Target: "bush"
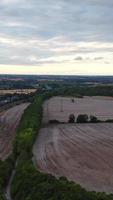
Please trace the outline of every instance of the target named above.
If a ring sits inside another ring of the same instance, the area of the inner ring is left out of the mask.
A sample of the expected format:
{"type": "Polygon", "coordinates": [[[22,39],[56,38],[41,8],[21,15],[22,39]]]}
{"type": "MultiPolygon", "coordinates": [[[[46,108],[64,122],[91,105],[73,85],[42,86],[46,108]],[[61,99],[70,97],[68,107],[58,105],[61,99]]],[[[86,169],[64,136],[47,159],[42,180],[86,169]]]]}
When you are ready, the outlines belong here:
{"type": "Polygon", "coordinates": [[[52,124],[56,124],[61,123],[57,120],[49,120],[49,123],[52,124]]]}
{"type": "Polygon", "coordinates": [[[113,119],[109,119],[104,122],[106,122],[113,123],[113,119]]]}
{"type": "Polygon", "coordinates": [[[87,123],[88,121],[88,115],[86,114],[80,114],[79,116],[78,114],[77,121],[75,122],[80,123],[87,123]]]}
{"type": "Polygon", "coordinates": [[[93,123],[97,123],[99,120],[98,121],[97,117],[94,116],[90,116],[90,122],[93,123]]]}
{"type": "Polygon", "coordinates": [[[74,114],[70,114],[69,118],[68,123],[75,123],[75,118],[74,114]]]}

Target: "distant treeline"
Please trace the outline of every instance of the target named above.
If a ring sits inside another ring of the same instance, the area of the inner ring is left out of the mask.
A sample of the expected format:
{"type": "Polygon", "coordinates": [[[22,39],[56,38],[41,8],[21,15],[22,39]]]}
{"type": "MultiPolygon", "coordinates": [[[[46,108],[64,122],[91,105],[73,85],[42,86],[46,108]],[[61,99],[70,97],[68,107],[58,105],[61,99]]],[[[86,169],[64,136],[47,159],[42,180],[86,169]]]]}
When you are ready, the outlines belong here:
{"type": "Polygon", "coordinates": [[[8,80],[1,80],[0,83],[0,88],[1,90],[10,89],[34,89],[34,85],[38,82],[35,80],[18,80],[20,81],[16,80],[18,81],[8,80]]]}
{"type": "Polygon", "coordinates": [[[76,96],[77,94],[83,96],[113,96],[113,86],[88,86],[90,87],[86,86],[78,86],[74,87],[64,88],[61,92],[62,95],[76,96]]]}
{"type": "Polygon", "coordinates": [[[83,98],[83,96],[109,96],[113,97],[113,86],[64,86],[64,85],[59,89],[60,88],[52,90],[51,92],[53,95],[54,96],[59,96],[57,95],[65,96],[69,96],[74,97],[83,98]]]}

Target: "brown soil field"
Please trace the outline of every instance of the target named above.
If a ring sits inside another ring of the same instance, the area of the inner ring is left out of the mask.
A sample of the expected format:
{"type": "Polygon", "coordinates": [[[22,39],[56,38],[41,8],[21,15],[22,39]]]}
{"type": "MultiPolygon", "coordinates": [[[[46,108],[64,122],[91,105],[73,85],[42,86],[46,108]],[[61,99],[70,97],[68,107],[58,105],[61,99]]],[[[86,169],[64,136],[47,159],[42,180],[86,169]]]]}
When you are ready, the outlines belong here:
{"type": "Polygon", "coordinates": [[[36,92],[36,89],[16,89],[12,90],[0,90],[0,95],[11,94],[16,94],[14,93],[21,94],[28,94],[36,92]]]}
{"type": "Polygon", "coordinates": [[[0,113],[0,160],[4,160],[7,159],[10,154],[11,154],[12,150],[12,146],[15,136],[17,127],[19,124],[19,122],[25,109],[28,107],[29,103],[24,103],[19,105],[18,105],[11,108],[5,111],[0,113]]]}
{"type": "Polygon", "coordinates": [[[70,180],[74,181],[79,184],[85,188],[89,191],[97,191],[102,192],[113,193],[113,123],[101,123],[99,124],[79,124],[71,125],[67,124],[51,125],[47,127],[41,129],[36,141],[34,145],[33,151],[35,163],[40,171],[49,173],[57,177],[64,176],[70,180]]]}
{"type": "Polygon", "coordinates": [[[78,98],[74,98],[75,102],[73,104],[72,99],[73,98],[59,97],[54,97],[44,103],[43,110],[43,123],[47,124],[49,120],[53,120],[55,119],[60,121],[61,122],[67,122],[70,114],[75,114],[75,118],[76,117],[80,114],[85,114],[97,116],[99,120],[113,119],[113,98],[111,97],[103,97],[97,96],[99,97],[90,97],[78,98]]]}

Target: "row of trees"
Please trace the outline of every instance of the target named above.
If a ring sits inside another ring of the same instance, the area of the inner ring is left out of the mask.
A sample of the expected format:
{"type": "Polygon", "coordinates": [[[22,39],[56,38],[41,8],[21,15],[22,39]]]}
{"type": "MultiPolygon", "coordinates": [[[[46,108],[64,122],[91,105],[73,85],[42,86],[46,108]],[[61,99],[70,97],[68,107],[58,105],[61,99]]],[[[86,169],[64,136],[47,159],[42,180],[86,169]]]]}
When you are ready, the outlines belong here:
{"type": "MultiPolygon", "coordinates": [[[[78,116],[76,120],[77,123],[89,123],[87,122],[95,123],[99,122],[98,118],[95,116],[90,116],[90,119],[87,114],[81,114],[79,115],[78,116]]],[[[70,114],[69,119],[69,121],[67,122],[71,123],[75,123],[75,118],[74,114],[70,114]]]]}
{"type": "Polygon", "coordinates": [[[90,96],[112,96],[113,98],[113,86],[105,85],[101,86],[79,86],[65,87],[66,88],[62,89],[61,94],[65,96],[66,95],[75,97],[79,96],[77,97],[90,96]]]}

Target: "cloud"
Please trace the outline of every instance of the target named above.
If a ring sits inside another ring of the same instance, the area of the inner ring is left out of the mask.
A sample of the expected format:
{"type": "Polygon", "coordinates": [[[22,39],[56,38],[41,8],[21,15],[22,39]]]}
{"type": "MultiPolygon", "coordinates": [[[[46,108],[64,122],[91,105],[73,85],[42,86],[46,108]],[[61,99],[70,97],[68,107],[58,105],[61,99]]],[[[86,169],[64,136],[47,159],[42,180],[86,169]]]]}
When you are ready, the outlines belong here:
{"type": "Polygon", "coordinates": [[[101,60],[105,58],[101,57],[96,57],[93,59],[97,60],[101,60]]]}
{"type": "Polygon", "coordinates": [[[82,1],[76,0],[56,0],[58,1],[52,0],[1,0],[0,3],[0,56],[1,54],[0,64],[15,64],[34,65],[42,65],[48,63],[53,64],[60,63],[69,63],[75,61],[79,61],[82,63],[88,61],[92,65],[92,59],[94,63],[95,62],[100,62],[102,63],[104,59],[108,60],[111,64],[112,60],[113,44],[113,2],[110,0],[86,0],[82,1]]]}
{"type": "Polygon", "coordinates": [[[74,60],[78,61],[95,60],[95,61],[102,60],[104,54],[106,54],[105,56],[111,55],[113,50],[113,44],[108,43],[96,42],[76,42],[67,38],[62,36],[60,37],[54,37],[49,39],[47,38],[36,37],[30,38],[13,37],[1,34],[0,36],[1,50],[1,55],[4,59],[1,58],[0,62],[6,64],[25,64],[36,65],[48,63],[53,63],[70,62],[74,60]],[[76,58],[75,56],[76,53],[76,58]],[[7,59],[4,58],[6,57],[7,59]]]}
{"type": "Polygon", "coordinates": [[[80,61],[84,59],[80,56],[78,58],[77,56],[74,60],[80,61]]]}
{"type": "Polygon", "coordinates": [[[1,4],[7,4],[16,3],[20,0],[1,0],[1,4]]]}

